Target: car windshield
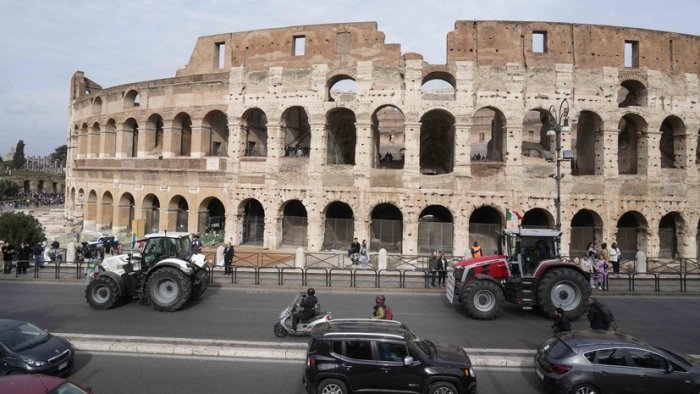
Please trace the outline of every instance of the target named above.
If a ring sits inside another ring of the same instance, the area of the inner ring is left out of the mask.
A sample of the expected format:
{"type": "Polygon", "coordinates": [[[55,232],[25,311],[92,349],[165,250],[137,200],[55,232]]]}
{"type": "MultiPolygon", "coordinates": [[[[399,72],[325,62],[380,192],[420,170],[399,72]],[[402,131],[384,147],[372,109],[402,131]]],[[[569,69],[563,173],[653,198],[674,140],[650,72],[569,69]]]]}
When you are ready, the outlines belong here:
{"type": "Polygon", "coordinates": [[[87,392],[79,387],[67,381],[66,381],[52,390],[47,394],[87,394],[87,392]]]}
{"type": "Polygon", "coordinates": [[[7,347],[13,351],[16,352],[31,348],[41,343],[46,342],[49,338],[49,334],[30,323],[24,323],[0,333],[0,341],[7,347]]]}
{"type": "Polygon", "coordinates": [[[416,336],[414,333],[407,329],[406,332],[406,338],[410,346],[420,352],[426,357],[431,358],[434,356],[434,352],[435,348],[431,341],[423,340],[416,336]]]}

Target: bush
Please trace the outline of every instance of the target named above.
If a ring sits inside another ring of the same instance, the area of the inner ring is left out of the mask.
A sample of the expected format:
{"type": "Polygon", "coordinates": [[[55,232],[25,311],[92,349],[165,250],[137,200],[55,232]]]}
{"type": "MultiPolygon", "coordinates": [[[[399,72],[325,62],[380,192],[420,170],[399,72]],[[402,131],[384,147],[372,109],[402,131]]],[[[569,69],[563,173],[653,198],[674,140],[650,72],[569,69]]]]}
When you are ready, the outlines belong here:
{"type": "Polygon", "coordinates": [[[25,214],[21,212],[7,212],[0,214],[0,239],[10,243],[17,248],[22,241],[32,245],[45,239],[45,234],[43,228],[36,218],[30,215],[25,214]]]}

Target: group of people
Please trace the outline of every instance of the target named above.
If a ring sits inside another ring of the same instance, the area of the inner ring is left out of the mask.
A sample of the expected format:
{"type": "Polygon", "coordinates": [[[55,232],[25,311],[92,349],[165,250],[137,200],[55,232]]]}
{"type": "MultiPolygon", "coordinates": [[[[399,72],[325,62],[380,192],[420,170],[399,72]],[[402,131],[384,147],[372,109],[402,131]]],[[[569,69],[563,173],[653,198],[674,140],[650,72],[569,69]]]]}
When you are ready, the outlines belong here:
{"type": "Polygon", "coordinates": [[[369,253],[367,244],[365,239],[361,244],[358,242],[358,238],[354,238],[346,255],[351,259],[352,265],[359,265],[363,267],[367,267],[369,260],[369,253]]]}
{"type": "Polygon", "coordinates": [[[440,286],[444,286],[447,273],[448,262],[443,252],[434,251],[429,259],[428,264],[430,279],[432,287],[440,286]],[[437,279],[437,286],[436,283],[436,277],[437,279]]]}
{"type": "Polygon", "coordinates": [[[64,204],[64,192],[21,192],[16,195],[13,200],[9,200],[0,202],[0,209],[26,209],[31,207],[48,206],[60,205],[64,204]]]}
{"type": "MultiPolygon", "coordinates": [[[[590,328],[593,330],[602,330],[617,329],[613,314],[607,306],[600,301],[593,297],[590,297],[588,301],[587,318],[589,321],[590,328]]],[[[553,315],[554,322],[551,326],[554,332],[555,333],[572,331],[572,327],[571,322],[563,309],[558,307],[555,311],[553,315]]]]}
{"type": "Polygon", "coordinates": [[[591,288],[598,288],[598,290],[608,290],[608,275],[611,268],[614,273],[619,273],[620,268],[621,252],[615,241],[608,247],[607,243],[602,243],[599,249],[596,245],[594,240],[587,245],[587,252],[586,261],[588,265],[588,270],[590,274],[590,282],[591,288]]]}
{"type": "Polygon", "coordinates": [[[7,274],[11,273],[13,261],[16,261],[17,275],[25,275],[30,262],[34,260],[34,270],[38,271],[43,268],[45,263],[62,258],[58,252],[59,244],[56,240],[49,245],[47,241],[39,242],[33,245],[29,245],[29,243],[22,241],[17,249],[11,243],[0,240],[0,257],[3,268],[3,273],[7,274]]]}

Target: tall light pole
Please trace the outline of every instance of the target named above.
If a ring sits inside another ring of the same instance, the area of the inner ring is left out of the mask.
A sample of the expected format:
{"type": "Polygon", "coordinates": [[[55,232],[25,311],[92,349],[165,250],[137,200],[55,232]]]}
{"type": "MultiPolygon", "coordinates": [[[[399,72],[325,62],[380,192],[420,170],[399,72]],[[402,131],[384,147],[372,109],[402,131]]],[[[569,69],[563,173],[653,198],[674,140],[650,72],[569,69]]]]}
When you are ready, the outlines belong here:
{"type": "Polygon", "coordinates": [[[569,105],[566,98],[560,103],[558,112],[554,105],[551,105],[548,113],[550,130],[545,133],[548,137],[556,136],[556,174],[554,178],[556,181],[556,197],[555,201],[556,213],[556,229],[561,232],[561,188],[560,184],[563,177],[561,173],[561,162],[572,160],[573,158],[570,152],[562,157],[561,152],[561,136],[562,132],[570,133],[570,127],[568,123],[569,119],[569,105]]]}

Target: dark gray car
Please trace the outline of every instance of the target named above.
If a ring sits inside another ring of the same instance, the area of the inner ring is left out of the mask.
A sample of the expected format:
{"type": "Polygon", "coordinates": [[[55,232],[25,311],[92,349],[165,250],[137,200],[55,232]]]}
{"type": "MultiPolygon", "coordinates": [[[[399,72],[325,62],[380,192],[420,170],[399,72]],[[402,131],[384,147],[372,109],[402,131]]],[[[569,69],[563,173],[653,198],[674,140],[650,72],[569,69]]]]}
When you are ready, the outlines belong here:
{"type": "Polygon", "coordinates": [[[73,365],[74,350],[71,344],[62,338],[53,335],[41,329],[30,323],[11,319],[0,319],[0,375],[16,373],[38,373],[52,375],[64,376],[69,374],[73,365]]]}
{"type": "Polygon", "coordinates": [[[558,334],[547,340],[539,347],[535,356],[535,365],[537,376],[549,391],[559,393],[586,394],[609,393],[652,394],[696,394],[700,393],[700,367],[694,359],[648,344],[633,336],[615,331],[575,331],[558,334]]]}

